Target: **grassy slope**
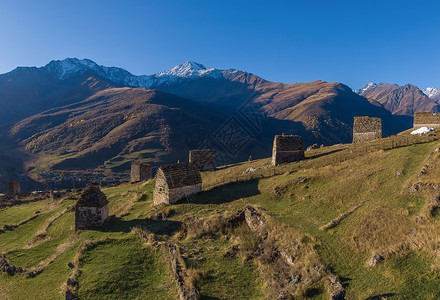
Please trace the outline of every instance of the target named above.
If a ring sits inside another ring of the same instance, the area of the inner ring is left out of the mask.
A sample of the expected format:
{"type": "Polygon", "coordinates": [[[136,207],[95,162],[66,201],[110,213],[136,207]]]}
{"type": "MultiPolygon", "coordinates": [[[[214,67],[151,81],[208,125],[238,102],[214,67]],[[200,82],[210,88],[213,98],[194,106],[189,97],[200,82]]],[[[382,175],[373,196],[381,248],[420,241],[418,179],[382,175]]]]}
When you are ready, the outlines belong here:
{"type": "MultiPolygon", "coordinates": [[[[202,217],[236,211],[247,204],[258,205],[276,219],[290,226],[304,236],[303,241],[313,244],[324,263],[345,283],[349,299],[362,299],[383,295],[393,298],[426,299],[438,297],[437,287],[440,282],[437,269],[432,267],[435,258],[427,251],[398,251],[397,245],[413,231],[416,216],[420,213],[426,199],[422,196],[409,194],[405,188],[407,181],[421,169],[427,156],[438,144],[434,142],[361,155],[341,163],[337,156],[349,155],[349,150],[343,150],[345,146],[330,147],[313,152],[315,158],[301,162],[277,167],[284,174],[269,178],[218,187],[171,207],[172,212],[166,222],[161,225],[168,229],[188,216],[202,217]],[[388,257],[374,269],[365,264],[374,252],[383,253],[388,249],[397,249],[395,254],[388,257]],[[332,229],[323,231],[321,227],[364,200],[361,206],[332,229]],[[277,186],[283,195],[277,196],[273,191],[277,186]],[[300,177],[307,178],[305,182],[297,182],[300,177]],[[403,174],[397,177],[396,170],[403,174]],[[367,228],[377,228],[371,232],[367,228]]],[[[110,215],[132,199],[135,191],[145,195],[137,200],[125,216],[111,221],[103,232],[93,231],[81,232],[78,240],[64,251],[35,278],[26,279],[22,276],[1,276],[0,298],[22,299],[31,297],[35,299],[62,299],[62,286],[73,272],[66,266],[73,258],[81,241],[111,239],[88,250],[80,261],[82,273],[79,277],[81,299],[90,299],[97,295],[102,298],[110,291],[114,297],[123,299],[132,294],[141,299],[152,293],[163,299],[176,299],[175,288],[162,254],[141,244],[130,232],[130,228],[137,225],[152,226],[146,218],[152,206],[152,181],[146,184],[126,185],[105,190],[110,202],[110,215]],[[105,257],[113,257],[110,262],[105,257]]],[[[233,243],[224,239],[187,238],[178,242],[188,268],[196,270],[200,273],[195,284],[203,296],[227,299],[233,295],[237,298],[261,298],[264,293],[256,265],[238,259],[225,259],[222,255],[233,243]]],[[[38,229],[51,217],[73,203],[70,198],[51,208],[47,208],[49,200],[7,209],[0,213],[0,223],[9,224],[18,223],[32,215],[37,210],[42,210],[41,215],[11,231],[0,234],[0,249],[12,263],[29,268],[34,267],[57,251],[57,245],[67,242],[72,232],[73,212],[67,212],[54,220],[46,229],[50,238],[37,243],[32,248],[24,248],[38,229]]],[[[250,166],[267,165],[268,159],[235,165],[218,171],[203,174],[204,181],[209,182],[217,178],[240,174],[250,166]]],[[[326,293],[316,293],[315,298],[326,298],[326,293]]],[[[260,172],[273,172],[266,169],[260,172]]]]}

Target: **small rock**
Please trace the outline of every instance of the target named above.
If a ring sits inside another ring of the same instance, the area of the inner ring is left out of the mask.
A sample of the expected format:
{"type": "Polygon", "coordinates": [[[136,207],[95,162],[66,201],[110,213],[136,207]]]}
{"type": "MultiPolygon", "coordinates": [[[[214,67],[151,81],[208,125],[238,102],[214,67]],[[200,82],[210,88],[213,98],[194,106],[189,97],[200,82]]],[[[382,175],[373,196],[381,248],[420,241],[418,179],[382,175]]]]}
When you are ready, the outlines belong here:
{"type": "Polygon", "coordinates": [[[370,267],[373,267],[377,265],[377,263],[378,263],[384,259],[381,255],[377,254],[375,254],[369,261],[368,263],[370,267]]]}
{"type": "Polygon", "coordinates": [[[239,250],[237,246],[231,246],[223,255],[223,257],[235,257],[238,251],[239,250]]]}
{"type": "Polygon", "coordinates": [[[344,300],[345,298],[345,293],[346,293],[344,289],[339,289],[337,290],[332,293],[331,294],[331,299],[334,300],[344,300]]]}
{"type": "Polygon", "coordinates": [[[291,281],[292,284],[296,284],[296,283],[300,282],[301,278],[302,277],[298,274],[294,276],[291,281]]]}
{"type": "Polygon", "coordinates": [[[75,280],[74,279],[69,277],[67,280],[67,286],[71,286],[75,285],[75,280]]]}
{"type": "Polygon", "coordinates": [[[422,216],[420,216],[416,218],[416,223],[420,223],[422,219],[422,216]]]}
{"type": "Polygon", "coordinates": [[[299,177],[297,180],[298,183],[302,183],[306,181],[308,179],[305,177],[299,177]]]}
{"type": "Polygon", "coordinates": [[[321,147],[317,144],[314,144],[312,145],[308,147],[307,146],[307,151],[314,150],[314,149],[318,149],[321,147]]]}
{"type": "Polygon", "coordinates": [[[12,226],[8,225],[3,225],[2,229],[3,231],[12,230],[12,226]]]}
{"type": "Polygon", "coordinates": [[[75,297],[77,296],[73,294],[72,291],[68,290],[66,291],[65,300],[74,300],[79,298],[75,297]]]}
{"type": "Polygon", "coordinates": [[[422,175],[427,173],[428,167],[426,164],[425,167],[424,165],[422,169],[419,174],[420,175],[422,175]]]}
{"type": "Polygon", "coordinates": [[[283,300],[288,299],[287,296],[288,298],[288,294],[284,291],[282,291],[277,297],[277,299],[283,300]]]}
{"type": "Polygon", "coordinates": [[[192,300],[199,300],[200,298],[200,296],[197,290],[198,289],[192,288],[190,292],[189,299],[192,300]]]}
{"type": "Polygon", "coordinates": [[[273,191],[277,196],[281,196],[280,188],[279,187],[275,187],[273,191]]]}
{"type": "Polygon", "coordinates": [[[9,274],[11,276],[13,276],[15,273],[15,268],[10,266],[5,266],[4,268],[5,272],[9,274]]]}
{"type": "Polygon", "coordinates": [[[0,261],[0,267],[4,266],[5,265],[9,265],[9,264],[5,258],[2,258],[0,261]]]}
{"type": "Polygon", "coordinates": [[[397,171],[396,170],[396,175],[399,176],[401,176],[401,172],[397,171]]]}

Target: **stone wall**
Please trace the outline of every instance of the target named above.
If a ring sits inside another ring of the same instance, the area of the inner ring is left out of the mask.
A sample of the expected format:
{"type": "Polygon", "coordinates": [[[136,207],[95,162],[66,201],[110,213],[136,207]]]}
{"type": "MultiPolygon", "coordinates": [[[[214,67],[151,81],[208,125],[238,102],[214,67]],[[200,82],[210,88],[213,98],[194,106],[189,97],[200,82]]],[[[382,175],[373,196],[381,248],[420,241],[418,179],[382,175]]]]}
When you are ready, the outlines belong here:
{"type": "Polygon", "coordinates": [[[11,197],[15,196],[16,194],[20,194],[20,182],[16,181],[10,181],[8,185],[8,196],[11,197]]]}
{"type": "Polygon", "coordinates": [[[195,168],[200,171],[212,171],[216,170],[215,161],[215,151],[212,149],[204,149],[200,150],[191,150],[189,153],[189,162],[192,163],[195,168]]]}
{"type": "Polygon", "coordinates": [[[154,206],[163,203],[168,204],[172,204],[182,199],[193,195],[199,193],[202,189],[202,183],[187,186],[179,187],[173,189],[169,189],[165,186],[159,181],[159,183],[156,182],[154,189],[153,195],[154,201],[154,206]]]}
{"type": "Polygon", "coordinates": [[[301,136],[295,135],[276,135],[274,139],[273,147],[272,160],[272,165],[276,165],[284,163],[292,162],[304,159],[304,144],[301,136]]]}
{"type": "Polygon", "coordinates": [[[382,121],[380,118],[370,117],[354,117],[353,130],[353,143],[364,141],[373,140],[377,139],[382,138],[382,121]]]}
{"type": "Polygon", "coordinates": [[[161,203],[165,203],[168,204],[169,202],[169,191],[167,183],[164,177],[156,175],[155,179],[155,183],[153,191],[153,197],[154,205],[157,205],[161,203]]]}
{"type": "Polygon", "coordinates": [[[414,115],[414,126],[413,124],[414,129],[417,129],[421,127],[438,128],[440,128],[440,113],[422,112],[415,112],[414,115]]]}
{"type": "Polygon", "coordinates": [[[108,217],[108,204],[100,208],[96,207],[77,207],[75,211],[75,230],[93,229],[100,228],[105,221],[108,217]]]}
{"type": "Polygon", "coordinates": [[[144,163],[134,162],[131,165],[131,182],[136,182],[148,180],[152,178],[152,165],[144,163]]]}

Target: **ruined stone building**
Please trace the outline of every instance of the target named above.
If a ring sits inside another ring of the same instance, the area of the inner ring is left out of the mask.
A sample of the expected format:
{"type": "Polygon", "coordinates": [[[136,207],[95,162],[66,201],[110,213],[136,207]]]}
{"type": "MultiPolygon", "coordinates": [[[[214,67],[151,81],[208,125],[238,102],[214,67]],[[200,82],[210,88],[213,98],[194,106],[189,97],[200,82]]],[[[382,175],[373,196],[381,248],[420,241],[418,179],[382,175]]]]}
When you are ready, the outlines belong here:
{"type": "Polygon", "coordinates": [[[204,149],[200,150],[191,150],[189,153],[189,162],[192,163],[195,168],[200,171],[212,171],[216,170],[215,161],[215,151],[212,149],[204,149]]]}
{"type": "Polygon", "coordinates": [[[374,140],[377,139],[382,138],[382,122],[381,118],[364,116],[360,117],[354,117],[353,132],[353,143],[364,141],[374,140]]]}
{"type": "Polygon", "coordinates": [[[304,153],[304,145],[302,137],[297,135],[276,135],[274,139],[272,157],[272,165],[276,165],[284,163],[292,162],[301,160],[305,158],[304,153]]]}
{"type": "Polygon", "coordinates": [[[200,173],[189,161],[184,163],[180,163],[165,165],[161,166],[158,170],[155,177],[155,184],[153,194],[154,204],[157,205],[161,203],[172,204],[179,200],[197,193],[201,191],[202,187],[202,182],[200,173]]]}
{"type": "Polygon", "coordinates": [[[20,182],[18,181],[10,181],[8,185],[8,196],[11,197],[15,196],[16,194],[20,194],[20,182]]]}
{"type": "Polygon", "coordinates": [[[132,162],[131,167],[131,182],[136,182],[148,180],[152,178],[152,165],[144,163],[136,162],[132,162]]]}
{"type": "Polygon", "coordinates": [[[415,112],[414,115],[414,126],[413,124],[414,129],[419,129],[420,127],[439,128],[440,126],[440,113],[422,112],[415,112]]]}
{"type": "Polygon", "coordinates": [[[75,209],[75,230],[91,229],[95,229],[100,228],[105,221],[108,217],[108,202],[107,198],[103,192],[95,185],[91,184],[86,187],[83,191],[80,197],[77,202],[75,209]]]}

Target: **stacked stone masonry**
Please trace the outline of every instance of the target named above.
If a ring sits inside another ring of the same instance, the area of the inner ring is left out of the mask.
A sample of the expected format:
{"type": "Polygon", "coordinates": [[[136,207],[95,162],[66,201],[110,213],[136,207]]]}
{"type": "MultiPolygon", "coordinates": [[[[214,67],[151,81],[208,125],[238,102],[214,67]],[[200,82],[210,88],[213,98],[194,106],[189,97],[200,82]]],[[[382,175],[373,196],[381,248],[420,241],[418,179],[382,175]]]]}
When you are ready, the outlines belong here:
{"type": "Polygon", "coordinates": [[[422,112],[415,112],[414,115],[414,123],[413,125],[414,129],[418,129],[422,127],[436,128],[440,128],[440,113],[422,112]]]}
{"type": "Polygon", "coordinates": [[[14,195],[20,194],[20,182],[16,181],[10,181],[8,185],[8,196],[11,197],[16,196],[14,195]]]}
{"type": "Polygon", "coordinates": [[[303,160],[305,156],[304,155],[304,145],[302,137],[297,135],[276,135],[274,139],[272,157],[272,165],[275,165],[303,160]]]}
{"type": "Polygon", "coordinates": [[[201,191],[202,187],[202,181],[199,170],[197,170],[189,161],[184,163],[179,163],[161,166],[158,170],[155,177],[155,184],[153,194],[154,204],[157,205],[162,203],[169,204],[173,204],[179,200],[193,195],[201,191]]]}
{"type": "Polygon", "coordinates": [[[353,143],[364,141],[374,140],[377,139],[382,138],[382,121],[380,118],[370,117],[365,116],[363,117],[354,117],[353,132],[353,143]]]}
{"type": "Polygon", "coordinates": [[[215,151],[212,149],[202,149],[200,150],[191,150],[189,153],[189,162],[193,164],[195,168],[199,170],[200,171],[212,171],[216,170],[215,161],[215,151]]]}
{"type": "Polygon", "coordinates": [[[148,180],[152,178],[152,165],[144,163],[134,162],[131,165],[131,182],[135,182],[144,181],[148,180]]]}
{"type": "Polygon", "coordinates": [[[96,185],[90,185],[85,188],[77,202],[75,209],[75,230],[94,229],[100,228],[108,217],[108,201],[105,195],[96,185]]]}

